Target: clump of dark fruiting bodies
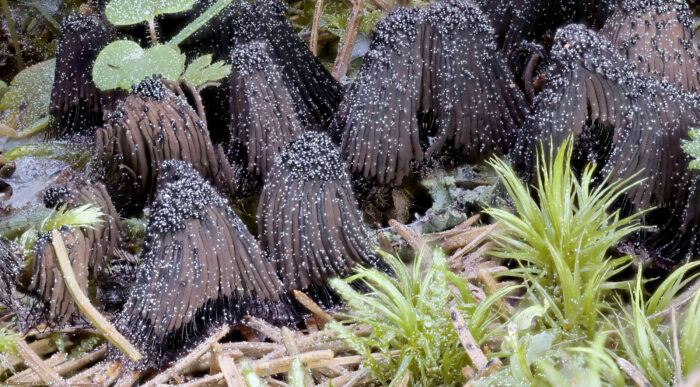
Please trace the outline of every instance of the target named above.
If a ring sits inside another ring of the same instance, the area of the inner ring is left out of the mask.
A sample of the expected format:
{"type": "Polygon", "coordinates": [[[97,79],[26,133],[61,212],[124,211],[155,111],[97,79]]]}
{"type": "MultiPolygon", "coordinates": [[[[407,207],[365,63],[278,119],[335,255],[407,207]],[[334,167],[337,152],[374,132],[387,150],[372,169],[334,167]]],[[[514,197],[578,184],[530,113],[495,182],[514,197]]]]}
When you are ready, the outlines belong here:
{"type": "MultiPolygon", "coordinates": [[[[542,142],[556,145],[573,132],[578,163],[597,162],[601,176],[610,172],[614,178],[647,177],[642,185],[629,190],[621,206],[627,210],[654,209],[644,215],[649,228],[630,241],[649,252],[657,266],[670,267],[698,251],[699,203],[698,174],[688,169],[688,158],[679,147],[689,128],[700,122],[700,104],[697,95],[698,65],[685,6],[671,0],[630,1],[626,0],[524,0],[505,2],[452,0],[420,8],[396,9],[378,24],[356,80],[345,93],[295,33],[279,0],[234,1],[219,17],[213,30],[197,39],[216,48],[219,58],[233,62],[233,72],[219,90],[226,120],[211,129],[185,98],[169,90],[155,77],[144,80],[103,119],[104,98],[87,76],[91,59],[111,34],[98,14],[66,19],[58,56],[66,59],[57,69],[52,113],[57,116],[56,137],[78,132],[93,138],[100,182],[82,180],[51,190],[46,200],[53,204],[94,203],[110,218],[93,229],[62,229],[81,285],[105,275],[105,269],[129,256],[118,252],[123,238],[117,215],[135,215],[148,208],[148,228],[133,287],[129,289],[117,325],[146,355],[136,367],[162,367],[187,346],[195,345],[216,325],[241,323],[243,315],[255,315],[275,323],[294,325],[302,314],[290,298],[290,291],[303,290],[329,308],[338,303],[326,283],[332,276],[348,277],[356,264],[387,269],[375,252],[352,190],[351,172],[373,187],[397,186],[438,155],[456,162],[479,162],[492,155],[507,155],[529,175],[533,150],[542,142]],[[256,188],[262,191],[257,215],[259,243],[228,205],[256,188]],[[68,72],[71,63],[80,71],[68,72]],[[86,39],[76,39],[84,29],[86,39]]],[[[37,258],[24,277],[20,259],[0,242],[3,304],[18,310],[18,291],[30,294],[44,307],[39,319],[61,325],[80,317],[60,281],[48,236],[41,236],[34,247],[37,258]]],[[[215,106],[204,97],[205,110],[215,106]]]]}
{"type": "Polygon", "coordinates": [[[647,224],[659,227],[657,231],[644,231],[640,242],[654,258],[656,264],[669,267],[687,255],[696,252],[700,205],[697,194],[699,174],[689,169],[689,158],[680,147],[681,139],[687,138],[687,129],[700,123],[700,105],[697,96],[685,94],[665,82],[646,77],[636,72],[633,64],[618,54],[616,48],[592,31],[580,25],[572,25],[558,30],[550,56],[549,77],[542,92],[535,99],[531,115],[524,127],[533,137],[523,138],[525,159],[531,159],[534,147],[540,142],[558,144],[571,133],[575,134],[577,152],[580,162],[596,162],[600,167],[600,172],[616,180],[638,175],[647,178],[638,186],[627,191],[626,199],[635,211],[656,208],[644,216],[647,224]]]}
{"type": "Polygon", "coordinates": [[[263,41],[267,46],[272,60],[281,71],[284,82],[297,110],[297,114],[305,125],[316,126],[326,126],[332,119],[336,108],[342,97],[342,89],[340,85],[323,66],[320,60],[311,54],[306,44],[299,38],[290,22],[285,17],[286,6],[279,0],[256,0],[254,1],[235,1],[227,9],[222,12],[223,16],[216,27],[218,31],[218,44],[217,53],[222,58],[228,59],[236,48],[254,41],[263,41]]]}
{"type": "Polygon", "coordinates": [[[95,16],[72,13],[64,19],[61,26],[62,30],[56,52],[55,83],[51,94],[50,113],[55,119],[47,133],[52,138],[64,138],[77,135],[87,135],[102,125],[104,112],[109,110],[118,98],[119,92],[113,91],[100,91],[95,85],[91,78],[92,66],[99,53],[114,37],[115,32],[107,23],[95,16]]]}
{"type": "Polygon", "coordinates": [[[508,152],[518,137],[518,129],[525,115],[525,103],[521,91],[514,86],[512,77],[501,54],[493,41],[493,31],[487,20],[477,8],[466,3],[456,1],[436,4],[426,10],[402,9],[393,12],[376,27],[370,49],[357,77],[341,105],[331,130],[341,142],[341,151],[348,160],[352,171],[375,179],[380,183],[399,184],[410,172],[413,164],[424,160],[448,145],[470,162],[478,162],[494,154],[502,155],[508,152]]]}
{"type": "Polygon", "coordinates": [[[96,162],[105,169],[105,180],[109,185],[112,195],[125,213],[139,210],[155,193],[155,184],[160,164],[171,159],[187,161],[205,176],[220,184],[221,188],[235,192],[235,188],[230,179],[234,173],[222,150],[212,144],[205,122],[184,99],[178,97],[158,80],[148,78],[134,88],[134,92],[125,99],[109,117],[104,128],[97,130],[95,143],[96,153],[96,162]]]}
{"type": "Polygon", "coordinates": [[[263,247],[268,253],[288,291],[298,289],[307,293],[314,299],[327,306],[333,306],[333,296],[326,284],[329,278],[350,276],[355,265],[380,268],[388,272],[388,267],[374,252],[369,243],[368,233],[352,192],[350,179],[340,155],[326,134],[307,132],[291,142],[277,158],[265,182],[260,199],[258,211],[258,230],[263,247]]]}
{"type": "MultiPolygon", "coordinates": [[[[70,261],[78,284],[83,291],[87,291],[89,279],[95,279],[98,289],[111,282],[112,272],[120,260],[122,265],[131,266],[135,265],[134,261],[124,261],[123,257],[129,257],[118,253],[125,235],[118,215],[103,184],[77,174],[65,182],[59,182],[50,187],[44,195],[44,204],[50,208],[63,208],[69,210],[85,205],[91,205],[99,209],[102,215],[98,222],[91,227],[72,228],[62,227],[59,231],[65,243],[70,261]]],[[[14,310],[18,315],[21,326],[26,329],[41,321],[60,326],[81,321],[77,307],[64,282],[59,270],[56,255],[52,245],[52,234],[40,232],[33,246],[33,258],[25,262],[12,253],[1,257],[10,279],[17,284],[21,291],[33,297],[31,306],[14,310]]],[[[4,292],[4,298],[8,298],[14,292],[4,292]]],[[[8,305],[20,305],[11,301],[8,305]]]]}
{"type": "Polygon", "coordinates": [[[240,323],[245,315],[257,316],[278,324],[288,324],[294,320],[294,312],[287,301],[285,289],[255,239],[248,231],[223,197],[188,162],[172,160],[160,164],[156,196],[152,204],[147,230],[147,238],[141,255],[136,282],[117,325],[142,351],[145,358],[142,362],[149,365],[164,365],[176,354],[196,343],[196,338],[206,332],[211,325],[240,323]]]}
{"type": "Polygon", "coordinates": [[[233,70],[229,80],[230,122],[230,149],[238,152],[245,157],[245,163],[249,172],[264,178],[272,167],[275,157],[290,141],[304,132],[303,125],[296,111],[293,100],[284,82],[279,66],[273,62],[268,52],[268,45],[262,41],[254,41],[237,47],[231,54],[233,70]]]}

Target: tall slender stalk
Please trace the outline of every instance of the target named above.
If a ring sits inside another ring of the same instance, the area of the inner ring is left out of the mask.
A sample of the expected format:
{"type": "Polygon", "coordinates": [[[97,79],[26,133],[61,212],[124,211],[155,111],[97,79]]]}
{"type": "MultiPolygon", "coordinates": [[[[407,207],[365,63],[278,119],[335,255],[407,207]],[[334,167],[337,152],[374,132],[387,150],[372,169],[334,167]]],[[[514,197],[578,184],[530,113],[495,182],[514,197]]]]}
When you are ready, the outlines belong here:
{"type": "Polygon", "coordinates": [[[1,3],[4,15],[7,21],[9,31],[12,39],[15,52],[18,70],[22,70],[24,68],[24,64],[19,43],[19,39],[10,10],[9,5],[7,0],[1,0],[1,3]]]}
{"type": "Polygon", "coordinates": [[[80,288],[71,265],[65,245],[59,230],[52,230],[52,242],[63,278],[68,289],[81,312],[104,337],[129,357],[132,361],[136,361],[140,360],[142,356],[138,350],[107,321],[105,317],[100,314],[80,288]]]}
{"type": "Polygon", "coordinates": [[[157,45],[158,43],[154,19],[153,20],[152,18],[148,20],[148,25],[150,34],[150,38],[153,46],[157,45]]]}

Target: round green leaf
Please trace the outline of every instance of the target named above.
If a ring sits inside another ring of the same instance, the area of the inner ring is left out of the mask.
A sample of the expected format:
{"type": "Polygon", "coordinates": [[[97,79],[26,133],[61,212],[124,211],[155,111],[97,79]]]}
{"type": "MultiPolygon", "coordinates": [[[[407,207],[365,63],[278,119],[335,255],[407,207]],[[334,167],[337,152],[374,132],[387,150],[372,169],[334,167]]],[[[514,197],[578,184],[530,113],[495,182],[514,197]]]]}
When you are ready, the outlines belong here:
{"type": "Polygon", "coordinates": [[[154,75],[160,75],[166,79],[177,80],[180,76],[184,68],[185,57],[172,47],[160,45],[144,50],[136,43],[128,40],[120,40],[110,44],[101,51],[97,58],[93,67],[93,81],[102,90],[121,88],[129,90],[131,86],[137,84],[145,78],[154,75]]]}
{"type": "Polygon", "coordinates": [[[9,110],[0,120],[0,124],[7,125],[19,133],[41,121],[47,119],[54,78],[55,58],[34,65],[23,70],[14,77],[9,88],[4,94],[0,102],[0,110],[9,110]]]}
{"type": "Polygon", "coordinates": [[[126,89],[131,87],[134,74],[131,74],[129,66],[131,62],[140,60],[145,55],[145,51],[135,42],[126,40],[119,40],[111,43],[102,50],[97,57],[93,67],[93,80],[97,87],[103,90],[107,90],[120,87],[126,89]]]}
{"type": "Polygon", "coordinates": [[[163,45],[158,45],[146,50],[146,60],[145,69],[138,68],[144,75],[139,81],[148,76],[156,74],[160,75],[166,79],[175,80],[179,79],[184,70],[185,56],[180,54],[179,51],[169,46],[163,45]]]}
{"type": "Polygon", "coordinates": [[[156,15],[171,13],[176,13],[188,10],[193,6],[196,0],[112,0],[107,5],[105,9],[105,15],[110,22],[115,25],[130,25],[152,20],[156,15]]]}

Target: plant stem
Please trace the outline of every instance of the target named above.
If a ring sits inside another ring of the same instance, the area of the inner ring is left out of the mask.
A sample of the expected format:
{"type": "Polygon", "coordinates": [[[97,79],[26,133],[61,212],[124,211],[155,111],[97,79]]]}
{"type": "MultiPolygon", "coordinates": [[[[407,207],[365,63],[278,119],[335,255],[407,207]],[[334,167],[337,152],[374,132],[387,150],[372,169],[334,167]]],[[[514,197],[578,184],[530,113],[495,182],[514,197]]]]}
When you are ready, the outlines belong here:
{"type": "Polygon", "coordinates": [[[353,0],[352,3],[353,4],[350,16],[342,40],[342,44],[338,52],[334,65],[332,75],[336,80],[340,80],[346,73],[357,35],[360,22],[362,18],[364,9],[364,0],[353,0]]]}
{"type": "Polygon", "coordinates": [[[223,10],[228,5],[234,1],[232,0],[218,0],[218,1],[183,29],[166,44],[170,46],[177,46],[190,36],[205,24],[213,17],[223,10]]]}
{"type": "Polygon", "coordinates": [[[152,45],[154,46],[158,44],[156,31],[154,19],[150,19],[149,18],[148,23],[152,45]]]}
{"type": "Polygon", "coordinates": [[[12,39],[15,52],[18,70],[23,70],[24,66],[23,58],[19,44],[19,40],[18,36],[10,10],[9,5],[7,0],[1,0],[4,15],[7,21],[8,28],[12,39]]]}
{"type": "Polygon", "coordinates": [[[105,338],[128,356],[131,361],[138,361],[142,357],[139,351],[106,320],[92,305],[81,289],[75,277],[61,233],[57,230],[52,230],[52,243],[54,248],[61,273],[67,287],[78,307],[83,314],[96,328],[105,338]]]}
{"type": "Polygon", "coordinates": [[[318,56],[318,38],[320,21],[323,9],[324,4],[324,0],[316,0],[316,5],[313,18],[310,40],[310,50],[314,55],[318,56]]]}

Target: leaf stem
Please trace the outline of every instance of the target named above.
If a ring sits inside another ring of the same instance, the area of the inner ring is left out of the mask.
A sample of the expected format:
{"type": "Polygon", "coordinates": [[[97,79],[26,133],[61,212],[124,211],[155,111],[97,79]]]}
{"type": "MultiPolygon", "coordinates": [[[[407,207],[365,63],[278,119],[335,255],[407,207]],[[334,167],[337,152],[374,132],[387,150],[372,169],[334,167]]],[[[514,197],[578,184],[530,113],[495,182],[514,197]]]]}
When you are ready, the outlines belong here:
{"type": "Polygon", "coordinates": [[[5,18],[6,18],[9,31],[12,38],[17,64],[18,70],[22,70],[24,68],[24,64],[22,55],[19,43],[19,38],[12,17],[8,2],[7,0],[1,0],[2,7],[5,18]]]}
{"type": "Polygon", "coordinates": [[[60,270],[66,285],[81,312],[104,337],[124,353],[125,353],[130,360],[135,361],[140,360],[142,356],[138,350],[108,322],[90,302],[81,289],[77,281],[63,240],[61,234],[58,230],[52,230],[52,243],[55,250],[60,270]]]}
{"type": "Polygon", "coordinates": [[[180,44],[205,24],[212,18],[223,10],[228,5],[234,1],[232,0],[218,0],[218,1],[183,29],[166,44],[170,46],[176,46],[180,44]]]}
{"type": "Polygon", "coordinates": [[[148,20],[148,24],[150,33],[150,38],[153,46],[157,45],[158,44],[156,31],[154,19],[152,18],[148,20]]]}

